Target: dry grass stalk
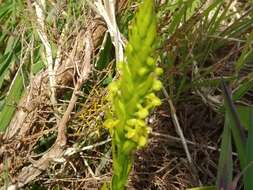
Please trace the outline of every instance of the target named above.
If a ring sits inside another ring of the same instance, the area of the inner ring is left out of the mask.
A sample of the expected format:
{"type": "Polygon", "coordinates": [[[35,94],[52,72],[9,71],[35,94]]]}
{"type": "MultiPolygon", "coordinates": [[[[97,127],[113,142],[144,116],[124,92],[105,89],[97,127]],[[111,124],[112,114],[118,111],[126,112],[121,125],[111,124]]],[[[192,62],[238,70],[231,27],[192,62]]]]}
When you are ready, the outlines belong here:
{"type": "Polygon", "coordinates": [[[184,150],[185,151],[188,162],[193,172],[193,176],[195,179],[201,186],[201,181],[195,177],[199,175],[197,175],[197,169],[194,163],[189,150],[186,139],[185,138],[178,119],[174,105],[165,88],[163,86],[162,91],[163,89],[163,93],[167,100],[169,104],[171,113],[172,121],[174,125],[175,129],[181,140],[184,150]]]}
{"type": "Polygon", "coordinates": [[[51,95],[50,97],[52,105],[54,106],[57,104],[55,88],[56,83],[55,74],[54,63],[53,58],[53,54],[52,49],[50,44],[46,33],[44,21],[45,19],[44,11],[46,10],[46,5],[45,0],[40,0],[37,2],[36,0],[34,3],[37,20],[38,24],[37,31],[42,42],[45,48],[46,52],[46,57],[48,69],[49,84],[51,95]]]}
{"type": "Polygon", "coordinates": [[[121,35],[117,25],[116,18],[115,4],[115,0],[97,0],[93,4],[88,1],[91,7],[105,20],[106,24],[107,24],[108,30],[112,39],[112,43],[114,44],[116,57],[116,62],[122,62],[124,58],[123,50],[124,44],[122,38],[121,40],[121,35]]]}

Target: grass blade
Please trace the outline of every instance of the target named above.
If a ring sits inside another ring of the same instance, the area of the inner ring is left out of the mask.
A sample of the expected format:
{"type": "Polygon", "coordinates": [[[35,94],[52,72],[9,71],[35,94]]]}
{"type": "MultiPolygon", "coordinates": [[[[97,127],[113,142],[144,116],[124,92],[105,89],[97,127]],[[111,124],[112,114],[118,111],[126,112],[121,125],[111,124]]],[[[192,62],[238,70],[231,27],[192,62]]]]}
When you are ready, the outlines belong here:
{"type": "Polygon", "coordinates": [[[250,73],[247,77],[247,79],[241,82],[241,85],[236,88],[233,93],[232,100],[235,101],[240,100],[247,92],[253,88],[253,84],[252,79],[253,81],[253,75],[252,75],[253,73],[250,73]]]}
{"type": "Polygon", "coordinates": [[[244,168],[246,165],[246,136],[238,114],[235,106],[233,102],[231,97],[231,93],[228,89],[223,80],[221,81],[222,85],[222,88],[224,93],[225,103],[226,117],[228,121],[228,125],[230,126],[235,144],[237,151],[238,152],[241,166],[241,168],[244,168]]]}
{"type": "Polygon", "coordinates": [[[0,113],[0,132],[3,131],[1,132],[5,131],[8,126],[8,125],[11,120],[14,113],[16,109],[16,106],[20,99],[22,94],[23,89],[24,89],[23,85],[23,81],[22,76],[20,70],[16,75],[15,80],[12,85],[6,98],[5,104],[3,108],[0,113]]]}
{"type": "Polygon", "coordinates": [[[229,123],[228,119],[230,118],[226,117],[225,120],[225,125],[224,130],[222,136],[221,151],[219,159],[218,169],[217,180],[217,188],[220,189],[227,189],[232,181],[233,166],[232,153],[231,131],[228,124],[229,123]]]}
{"type": "Polygon", "coordinates": [[[247,163],[247,167],[250,163],[251,164],[248,169],[245,171],[244,180],[244,189],[247,190],[252,190],[253,188],[253,165],[251,163],[253,162],[253,153],[252,149],[253,141],[253,111],[252,107],[251,107],[248,112],[248,114],[246,113],[247,114],[249,119],[248,126],[248,135],[246,151],[247,163]]]}
{"type": "Polygon", "coordinates": [[[238,60],[235,64],[235,68],[237,73],[238,74],[242,67],[246,64],[249,57],[253,52],[253,50],[251,46],[252,46],[253,36],[253,32],[251,32],[248,38],[244,48],[241,55],[238,60]]]}

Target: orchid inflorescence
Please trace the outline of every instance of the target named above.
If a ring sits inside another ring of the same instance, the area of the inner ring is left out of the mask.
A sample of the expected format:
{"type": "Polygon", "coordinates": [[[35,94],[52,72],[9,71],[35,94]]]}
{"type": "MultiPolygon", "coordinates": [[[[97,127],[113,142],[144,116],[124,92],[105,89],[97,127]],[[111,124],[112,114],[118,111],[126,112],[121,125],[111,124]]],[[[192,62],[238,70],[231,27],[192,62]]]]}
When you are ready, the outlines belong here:
{"type": "Polygon", "coordinates": [[[134,151],[146,145],[148,140],[148,136],[149,128],[146,123],[146,119],[152,109],[161,104],[160,99],[155,94],[155,92],[160,90],[162,86],[161,82],[157,79],[162,73],[162,69],[157,67],[155,59],[151,57],[152,53],[154,52],[156,39],[156,18],[154,10],[154,2],[151,0],[145,0],[140,6],[139,10],[136,14],[129,36],[129,42],[125,51],[125,61],[117,64],[118,71],[120,74],[119,78],[112,82],[109,86],[109,99],[112,108],[107,120],[105,122],[105,127],[109,129],[112,138],[113,170],[114,170],[111,189],[116,190],[124,189],[129,173],[131,170],[134,151]]]}

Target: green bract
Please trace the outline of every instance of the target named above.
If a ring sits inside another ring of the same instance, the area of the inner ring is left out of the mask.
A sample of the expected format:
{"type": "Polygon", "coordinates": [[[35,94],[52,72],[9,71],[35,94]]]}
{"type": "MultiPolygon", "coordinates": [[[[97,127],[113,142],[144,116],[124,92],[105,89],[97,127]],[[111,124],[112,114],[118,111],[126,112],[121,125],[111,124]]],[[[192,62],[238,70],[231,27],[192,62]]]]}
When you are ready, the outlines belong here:
{"type": "Polygon", "coordinates": [[[111,189],[116,190],[124,189],[132,164],[133,154],[135,150],[146,145],[148,138],[148,133],[149,129],[146,124],[145,120],[148,115],[150,110],[161,104],[160,99],[153,92],[160,90],[162,85],[157,77],[162,74],[162,69],[156,67],[156,61],[151,56],[154,50],[154,46],[156,39],[156,22],[154,8],[154,4],[152,0],[145,0],[140,6],[140,8],[135,17],[133,25],[130,30],[129,41],[125,53],[126,57],[124,63],[117,63],[118,72],[120,73],[119,79],[112,82],[109,86],[109,100],[111,103],[112,109],[112,113],[105,123],[105,125],[110,131],[112,138],[113,160],[113,170],[114,170],[111,189]]]}

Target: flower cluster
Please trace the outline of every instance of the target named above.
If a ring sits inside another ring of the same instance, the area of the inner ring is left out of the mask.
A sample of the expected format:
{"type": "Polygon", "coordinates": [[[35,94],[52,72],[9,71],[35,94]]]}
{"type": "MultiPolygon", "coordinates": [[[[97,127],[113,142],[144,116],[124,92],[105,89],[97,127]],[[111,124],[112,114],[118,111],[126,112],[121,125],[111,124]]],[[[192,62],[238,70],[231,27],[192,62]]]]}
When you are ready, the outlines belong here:
{"type": "Polygon", "coordinates": [[[126,150],[130,151],[136,147],[143,147],[147,141],[148,127],[146,126],[145,119],[148,115],[150,110],[159,105],[160,105],[160,99],[155,96],[154,92],[160,90],[162,85],[156,77],[162,74],[162,68],[157,68],[155,60],[151,56],[154,50],[154,44],[156,37],[156,24],[153,6],[153,1],[147,0],[141,5],[141,7],[135,18],[134,23],[130,32],[129,42],[125,52],[126,56],[126,63],[118,63],[118,68],[120,75],[119,79],[111,83],[109,87],[110,99],[112,103],[112,107],[114,114],[105,122],[105,126],[110,129],[112,136],[116,136],[116,144],[121,145],[126,150]],[[131,143],[127,142],[130,141],[134,142],[135,146],[131,143]],[[129,146],[130,143],[131,149],[129,146]]]}
{"type": "MultiPolygon", "coordinates": [[[[110,131],[112,137],[113,155],[113,164],[119,166],[124,165],[124,159],[122,159],[122,155],[129,158],[136,149],[144,146],[147,142],[149,129],[147,126],[145,121],[150,111],[155,107],[161,104],[160,99],[155,94],[155,92],[160,90],[162,86],[161,82],[157,79],[162,73],[162,69],[156,66],[156,61],[151,56],[154,52],[156,37],[156,22],[154,10],[153,0],[145,0],[140,6],[140,8],[136,15],[131,30],[130,28],[129,41],[125,53],[126,57],[125,62],[117,63],[117,67],[120,74],[119,78],[111,83],[109,86],[109,101],[111,102],[112,112],[104,124],[110,131]]],[[[124,174],[117,174],[115,170],[122,171],[114,166],[114,179],[124,174]]]]}

